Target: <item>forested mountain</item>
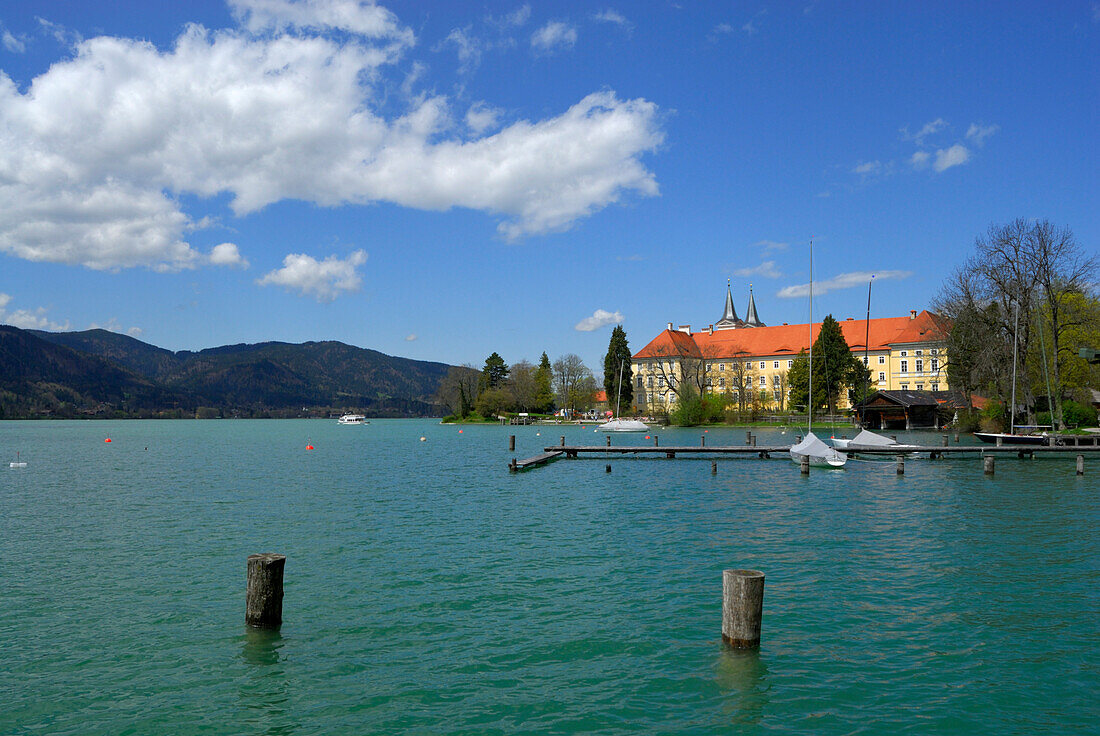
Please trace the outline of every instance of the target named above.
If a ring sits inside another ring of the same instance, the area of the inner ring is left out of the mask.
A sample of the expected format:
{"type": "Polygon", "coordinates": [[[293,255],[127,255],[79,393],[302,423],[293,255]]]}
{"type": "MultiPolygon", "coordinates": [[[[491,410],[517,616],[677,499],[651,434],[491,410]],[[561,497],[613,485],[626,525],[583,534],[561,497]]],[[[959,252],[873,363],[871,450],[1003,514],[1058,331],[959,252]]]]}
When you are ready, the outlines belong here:
{"type": "Polygon", "coordinates": [[[60,333],[22,330],[0,325],[0,409],[5,417],[48,416],[193,416],[201,406],[207,416],[293,416],[353,410],[373,416],[413,416],[439,413],[433,399],[449,365],[399,358],[333,341],[293,344],[274,342],[225,346],[198,351],[169,351],[126,336],[102,330],[60,333]]]}

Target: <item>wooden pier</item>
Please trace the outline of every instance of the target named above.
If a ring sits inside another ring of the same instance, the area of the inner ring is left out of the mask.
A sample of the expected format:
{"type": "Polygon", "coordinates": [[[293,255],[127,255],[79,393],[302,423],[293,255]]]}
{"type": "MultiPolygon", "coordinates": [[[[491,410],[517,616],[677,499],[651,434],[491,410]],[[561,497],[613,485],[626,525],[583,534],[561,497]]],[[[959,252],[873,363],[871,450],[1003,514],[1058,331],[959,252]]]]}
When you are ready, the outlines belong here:
{"type": "MultiPolygon", "coordinates": [[[[698,446],[654,446],[563,445],[546,447],[543,453],[524,460],[512,460],[508,467],[513,472],[538,466],[562,456],[574,460],[582,455],[621,456],[655,455],[673,459],[680,455],[754,455],[761,459],[776,457],[787,458],[792,445],[759,445],[707,446],[702,443],[698,446]]],[[[1033,458],[1037,456],[1100,455],[1100,445],[1069,446],[989,445],[922,446],[906,444],[899,448],[885,447],[870,447],[844,451],[850,457],[880,455],[915,458],[926,456],[931,459],[940,459],[950,455],[976,454],[981,456],[1014,455],[1020,458],[1033,458]]]]}

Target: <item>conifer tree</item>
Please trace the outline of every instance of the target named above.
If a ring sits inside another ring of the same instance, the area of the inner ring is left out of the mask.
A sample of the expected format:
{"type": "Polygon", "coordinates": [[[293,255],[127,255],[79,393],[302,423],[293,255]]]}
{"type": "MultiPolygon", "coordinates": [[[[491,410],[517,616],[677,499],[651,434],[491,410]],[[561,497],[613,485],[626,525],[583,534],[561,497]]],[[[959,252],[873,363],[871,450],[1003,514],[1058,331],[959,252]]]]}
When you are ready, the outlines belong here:
{"type": "Polygon", "coordinates": [[[831,314],[825,317],[813,347],[813,364],[815,404],[825,401],[829,414],[835,414],[837,401],[841,389],[856,373],[853,363],[857,360],[852,354],[838,323],[831,314]],[[823,391],[824,396],[819,396],[818,391],[823,391]]]}
{"type": "Polygon", "coordinates": [[[548,413],[553,411],[554,405],[553,375],[552,367],[547,354],[543,352],[538,366],[535,372],[535,397],[534,406],[535,410],[541,413],[548,413]]]}
{"type": "Polygon", "coordinates": [[[633,404],[633,393],[631,361],[631,354],[628,344],[625,331],[621,325],[617,325],[612,332],[607,353],[604,360],[604,377],[603,384],[610,406],[618,400],[621,405],[629,407],[633,404]],[[621,393],[619,393],[620,369],[622,382],[621,393]]]}

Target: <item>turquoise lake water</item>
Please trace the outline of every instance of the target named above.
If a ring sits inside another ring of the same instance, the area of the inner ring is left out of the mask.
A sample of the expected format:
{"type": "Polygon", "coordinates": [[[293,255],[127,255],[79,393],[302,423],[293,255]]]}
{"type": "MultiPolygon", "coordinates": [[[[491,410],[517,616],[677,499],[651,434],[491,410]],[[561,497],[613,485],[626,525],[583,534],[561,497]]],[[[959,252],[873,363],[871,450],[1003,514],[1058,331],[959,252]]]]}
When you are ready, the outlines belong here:
{"type": "MultiPolygon", "coordinates": [[[[453,427],[420,420],[378,420],[359,428],[324,420],[220,421],[0,422],[0,734],[357,734],[1096,733],[1100,719],[1100,456],[1077,478],[1073,457],[1028,460],[998,456],[995,477],[983,476],[979,457],[908,461],[900,478],[893,462],[850,462],[846,470],[801,473],[788,459],[723,458],[712,476],[709,458],[582,458],[511,476],[506,463],[559,442],[602,444],[604,435],[570,427],[453,427]],[[766,572],[762,645],[757,653],[731,652],[721,642],[721,570],[747,566],[766,572]],[[287,554],[283,627],[275,634],[243,626],[246,556],[263,550],[287,554]],[[17,449],[28,467],[8,469],[17,449]],[[508,434],[517,434],[517,452],[507,451],[508,434]]],[[[699,445],[700,430],[661,430],[661,445],[699,445]]],[[[744,444],[743,428],[709,430],[707,444],[744,444]]],[[[759,430],[760,444],[792,442],[791,434],[759,430]]],[[[901,434],[898,438],[938,443],[939,434],[901,434]]],[[[615,438],[616,444],[651,444],[636,435],[615,438]]]]}

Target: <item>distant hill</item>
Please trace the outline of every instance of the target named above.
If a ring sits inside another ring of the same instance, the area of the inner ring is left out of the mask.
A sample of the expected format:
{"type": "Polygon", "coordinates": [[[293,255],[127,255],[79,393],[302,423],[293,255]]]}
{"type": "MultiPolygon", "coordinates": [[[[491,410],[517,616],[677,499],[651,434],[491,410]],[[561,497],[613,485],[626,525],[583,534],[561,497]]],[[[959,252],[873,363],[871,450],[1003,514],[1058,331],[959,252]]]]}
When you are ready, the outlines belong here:
{"type": "Polygon", "coordinates": [[[0,327],[0,416],[85,415],[125,415],[129,416],[192,415],[202,406],[206,415],[241,416],[274,416],[353,411],[373,416],[419,416],[440,413],[433,399],[450,366],[443,363],[409,360],[333,341],[298,344],[275,342],[222,346],[199,351],[169,351],[127,336],[102,330],[57,333],[0,327]]]}

